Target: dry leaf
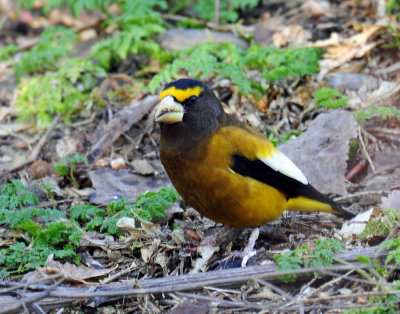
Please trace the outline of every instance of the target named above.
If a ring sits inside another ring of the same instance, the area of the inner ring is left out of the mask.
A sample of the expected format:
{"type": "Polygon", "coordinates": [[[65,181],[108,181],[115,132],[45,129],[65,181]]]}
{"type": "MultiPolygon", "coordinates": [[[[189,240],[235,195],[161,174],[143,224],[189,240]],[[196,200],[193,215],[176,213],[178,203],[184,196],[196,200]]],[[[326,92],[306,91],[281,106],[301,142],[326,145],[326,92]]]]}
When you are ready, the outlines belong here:
{"type": "Polygon", "coordinates": [[[0,137],[5,137],[13,134],[14,133],[18,133],[29,129],[33,127],[29,125],[22,123],[0,123],[0,137]]]}
{"type": "Polygon", "coordinates": [[[361,26],[362,32],[355,35],[349,38],[340,38],[337,33],[332,33],[330,38],[313,43],[312,46],[317,47],[326,48],[326,52],[324,55],[324,59],[320,61],[320,70],[319,79],[321,79],[332,69],[340,66],[356,58],[363,58],[367,53],[381,43],[377,42],[370,42],[372,38],[386,28],[378,25],[368,25],[366,24],[361,26]]]}
{"type": "Polygon", "coordinates": [[[379,215],[381,211],[379,209],[374,207],[367,211],[359,214],[350,220],[343,223],[342,228],[339,232],[340,235],[346,240],[351,240],[355,238],[361,234],[364,230],[368,222],[373,218],[379,215]]]}
{"type": "Polygon", "coordinates": [[[100,168],[89,172],[89,176],[96,191],[90,195],[90,201],[91,203],[108,205],[112,201],[118,198],[126,198],[134,202],[138,196],[141,195],[150,190],[156,190],[166,186],[171,185],[169,179],[161,177],[147,176],[142,176],[131,173],[127,169],[115,170],[107,168],[100,168]]]}
{"type": "Polygon", "coordinates": [[[101,277],[109,273],[116,268],[108,269],[100,269],[102,270],[92,268],[82,265],[78,266],[67,262],[63,264],[53,260],[48,261],[44,267],[40,267],[34,272],[42,272],[48,274],[48,275],[53,274],[63,274],[67,281],[84,283],[85,284],[89,284],[86,280],[94,278],[101,277]]]}
{"type": "Polygon", "coordinates": [[[397,210],[400,211],[400,190],[394,190],[386,197],[382,197],[382,208],[384,209],[388,209],[392,208],[397,210]]]}
{"type": "Polygon", "coordinates": [[[206,271],[206,267],[210,258],[212,257],[215,252],[219,251],[219,247],[207,246],[202,246],[198,248],[198,251],[202,257],[196,259],[194,268],[192,269],[190,273],[197,273],[200,271],[204,272],[206,271]]]}
{"type": "Polygon", "coordinates": [[[310,124],[308,130],[297,138],[279,146],[279,149],[289,157],[304,173],[311,185],[323,193],[332,193],[344,195],[346,193],[345,180],[345,174],[347,167],[348,152],[350,139],[356,137],[357,133],[356,123],[351,112],[336,110],[327,114],[321,114],[314,120],[310,124]]]}

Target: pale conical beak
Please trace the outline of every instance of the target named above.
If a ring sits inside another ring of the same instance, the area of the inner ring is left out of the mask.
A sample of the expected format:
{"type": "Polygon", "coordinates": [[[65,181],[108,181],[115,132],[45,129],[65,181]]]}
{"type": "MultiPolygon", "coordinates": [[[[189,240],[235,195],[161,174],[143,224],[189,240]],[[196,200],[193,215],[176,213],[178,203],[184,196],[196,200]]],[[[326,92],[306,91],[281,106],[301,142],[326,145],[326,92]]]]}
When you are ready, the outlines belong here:
{"type": "Polygon", "coordinates": [[[183,121],[184,109],[182,105],[178,102],[170,95],[163,97],[157,106],[155,110],[155,121],[161,123],[171,124],[181,122],[183,121]]]}

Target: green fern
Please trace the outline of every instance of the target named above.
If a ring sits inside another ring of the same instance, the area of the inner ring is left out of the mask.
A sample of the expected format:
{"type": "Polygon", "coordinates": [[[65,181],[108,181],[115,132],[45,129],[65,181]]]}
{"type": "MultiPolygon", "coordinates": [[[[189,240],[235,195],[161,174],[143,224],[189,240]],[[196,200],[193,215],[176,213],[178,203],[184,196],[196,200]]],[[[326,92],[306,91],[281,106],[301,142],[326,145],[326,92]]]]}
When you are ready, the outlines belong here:
{"type": "Polygon", "coordinates": [[[20,180],[15,180],[10,183],[1,186],[0,203],[0,210],[4,209],[8,209],[12,210],[18,208],[22,209],[24,205],[25,206],[38,205],[38,200],[35,195],[24,186],[20,180]]]}
{"type": "MultiPolygon", "coordinates": [[[[62,8],[68,7],[75,16],[79,15],[81,11],[86,9],[91,10],[98,9],[105,13],[107,12],[107,7],[111,4],[119,1],[116,0],[50,0],[44,1],[43,12],[47,15],[51,9],[55,7],[62,8]]],[[[32,9],[35,2],[34,0],[17,0],[18,9],[22,7],[28,10],[32,9]]]]}
{"type": "MultiPolygon", "coordinates": [[[[220,0],[220,9],[219,13],[221,22],[222,21],[236,22],[239,18],[238,9],[245,9],[246,7],[253,8],[258,4],[259,0],[230,0],[232,1],[224,0],[220,0]]],[[[197,0],[194,5],[193,9],[201,19],[208,21],[213,21],[215,12],[214,7],[214,0],[197,0]]]]}
{"type": "Polygon", "coordinates": [[[371,105],[367,107],[362,109],[356,110],[354,113],[355,118],[357,122],[361,123],[367,120],[378,117],[384,119],[394,118],[395,119],[399,121],[400,121],[400,111],[397,107],[393,106],[373,106],[371,105]]]}
{"type": "Polygon", "coordinates": [[[67,56],[68,52],[72,49],[72,43],[76,41],[77,36],[75,30],[60,26],[53,26],[45,30],[41,35],[39,43],[33,47],[30,51],[23,54],[21,59],[15,64],[15,72],[18,81],[24,75],[39,71],[54,70],[61,58],[67,56]]]}
{"type": "Polygon", "coordinates": [[[218,44],[212,43],[203,43],[187,49],[182,50],[177,53],[177,57],[172,63],[168,65],[156,75],[153,78],[149,85],[150,92],[154,92],[157,87],[164,82],[168,82],[178,73],[182,70],[186,70],[192,77],[199,78],[202,76],[207,77],[212,74],[214,74],[220,77],[226,76],[234,82],[237,83],[239,88],[242,93],[250,93],[251,80],[244,74],[244,70],[240,60],[243,57],[244,51],[235,45],[230,43],[222,43],[218,44]]]}
{"type": "Polygon", "coordinates": [[[70,218],[77,223],[85,224],[85,229],[92,230],[106,231],[110,234],[122,235],[122,232],[116,225],[118,221],[121,217],[138,217],[141,219],[149,221],[154,217],[165,217],[165,209],[173,204],[179,197],[179,195],[174,188],[163,188],[156,192],[147,192],[146,194],[139,196],[134,204],[130,204],[128,199],[124,198],[115,200],[109,203],[106,210],[101,209],[92,205],[75,205],[70,210],[70,218]]]}
{"type": "Polygon", "coordinates": [[[323,88],[316,91],[314,97],[314,102],[315,100],[317,106],[321,106],[322,107],[336,109],[342,107],[347,107],[348,99],[344,97],[343,96],[339,91],[334,90],[330,88],[323,88]]]}
{"type": "Polygon", "coordinates": [[[8,60],[15,54],[20,50],[20,48],[14,45],[9,45],[0,49],[0,61],[6,61],[8,60]]]}
{"type": "Polygon", "coordinates": [[[318,61],[321,57],[322,53],[320,49],[312,48],[288,49],[281,49],[274,47],[263,47],[254,45],[246,51],[241,49],[232,43],[204,43],[178,52],[175,60],[154,76],[149,85],[150,92],[154,92],[163,82],[168,82],[183,69],[195,78],[208,77],[213,74],[219,77],[225,77],[231,80],[239,88],[239,92],[245,94],[255,91],[261,95],[266,86],[267,82],[281,79],[290,76],[315,74],[318,70],[318,61]],[[256,81],[249,78],[245,73],[254,69],[261,70],[262,81],[256,81]]]}
{"type": "Polygon", "coordinates": [[[111,38],[101,42],[94,46],[91,52],[90,57],[99,61],[100,65],[107,70],[114,61],[127,59],[126,58],[129,53],[135,54],[144,53],[149,55],[156,54],[160,54],[162,50],[158,43],[153,40],[153,36],[161,33],[165,31],[164,22],[159,13],[153,9],[157,7],[165,10],[168,6],[167,1],[144,0],[130,1],[126,0],[121,2],[121,10],[122,14],[118,16],[109,18],[104,24],[104,26],[111,25],[118,25],[119,31],[111,38]]]}
{"type": "Polygon", "coordinates": [[[81,154],[77,153],[73,155],[75,156],[69,157],[65,157],[61,159],[59,163],[54,164],[54,169],[58,174],[59,175],[67,177],[72,184],[75,188],[79,188],[79,185],[76,179],[74,174],[76,166],[79,164],[88,164],[88,160],[86,156],[85,156],[81,154]]]}
{"type": "MultiPolygon", "coordinates": [[[[313,251],[307,246],[304,245],[299,247],[294,250],[286,252],[283,254],[278,254],[274,256],[275,261],[277,264],[277,270],[295,270],[304,267],[319,267],[332,265],[334,254],[338,253],[344,250],[345,246],[336,239],[328,239],[324,240],[318,240],[313,251]]],[[[297,277],[295,274],[278,277],[285,282],[294,282],[297,277]]]]}
{"type": "Polygon", "coordinates": [[[381,211],[384,214],[370,220],[365,227],[363,231],[358,237],[362,240],[370,236],[374,236],[385,237],[389,235],[400,223],[400,216],[399,212],[395,209],[389,209],[381,211]]]}
{"type": "Polygon", "coordinates": [[[65,123],[71,122],[71,116],[83,110],[86,102],[90,101],[90,92],[97,82],[99,77],[107,75],[102,68],[95,66],[86,60],[76,59],[69,59],[55,72],[42,75],[37,75],[24,81],[19,84],[19,96],[16,101],[15,108],[19,115],[20,119],[36,124],[40,128],[46,128],[50,126],[56,114],[62,114],[65,123]]]}

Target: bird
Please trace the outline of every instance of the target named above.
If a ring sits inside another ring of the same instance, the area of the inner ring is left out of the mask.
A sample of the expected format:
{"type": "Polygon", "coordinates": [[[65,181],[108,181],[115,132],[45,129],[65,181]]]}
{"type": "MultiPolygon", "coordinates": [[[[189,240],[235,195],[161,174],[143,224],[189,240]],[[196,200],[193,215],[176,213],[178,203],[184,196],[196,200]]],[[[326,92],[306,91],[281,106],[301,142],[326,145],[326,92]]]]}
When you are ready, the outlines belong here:
{"type": "Polygon", "coordinates": [[[186,203],[208,218],[233,228],[255,228],[278,219],[285,210],[297,210],[305,212],[328,212],[347,219],[352,218],[354,214],[344,209],[327,195],[321,193],[310,184],[301,170],[284,154],[277,149],[265,136],[233,116],[225,112],[220,101],[206,84],[197,80],[185,78],[171,82],[164,87],[160,94],[160,100],[155,109],[155,120],[160,126],[160,144],[159,149],[160,159],[173,185],[186,203]]]}

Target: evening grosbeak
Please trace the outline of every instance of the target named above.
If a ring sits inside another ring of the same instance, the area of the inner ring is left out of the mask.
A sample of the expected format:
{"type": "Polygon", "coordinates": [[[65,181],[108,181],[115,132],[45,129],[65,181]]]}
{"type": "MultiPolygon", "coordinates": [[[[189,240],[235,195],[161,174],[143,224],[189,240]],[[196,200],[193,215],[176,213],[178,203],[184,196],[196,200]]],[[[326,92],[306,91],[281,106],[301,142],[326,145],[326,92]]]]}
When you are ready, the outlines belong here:
{"type": "Polygon", "coordinates": [[[220,102],[211,90],[203,83],[192,79],[181,79],[168,84],[160,94],[160,101],[155,111],[155,119],[161,127],[160,159],[171,181],[184,200],[203,215],[213,220],[235,228],[257,227],[276,219],[286,210],[298,210],[306,212],[325,211],[348,219],[354,216],[332,200],[326,195],[322,194],[309,184],[301,170],[286,156],[282,153],[263,135],[224,111],[220,102]]]}

